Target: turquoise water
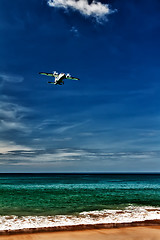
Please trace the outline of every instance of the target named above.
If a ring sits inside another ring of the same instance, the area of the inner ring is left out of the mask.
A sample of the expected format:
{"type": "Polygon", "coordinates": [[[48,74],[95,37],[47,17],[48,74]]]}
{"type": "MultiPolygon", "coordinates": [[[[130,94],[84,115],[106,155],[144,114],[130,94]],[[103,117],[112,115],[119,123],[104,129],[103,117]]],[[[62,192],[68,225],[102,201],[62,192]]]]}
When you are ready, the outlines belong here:
{"type": "Polygon", "coordinates": [[[123,209],[130,205],[139,206],[149,206],[160,207],[160,174],[81,174],[0,174],[0,215],[34,216],[40,216],[57,215],[61,214],[65,215],[76,215],[81,212],[108,209],[123,209]]]}

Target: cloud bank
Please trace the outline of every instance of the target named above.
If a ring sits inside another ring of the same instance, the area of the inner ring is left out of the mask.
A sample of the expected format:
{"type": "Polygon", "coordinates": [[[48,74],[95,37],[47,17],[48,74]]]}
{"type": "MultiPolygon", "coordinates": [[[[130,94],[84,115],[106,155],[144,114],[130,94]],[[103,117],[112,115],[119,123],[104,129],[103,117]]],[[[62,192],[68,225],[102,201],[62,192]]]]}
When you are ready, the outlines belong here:
{"type": "Polygon", "coordinates": [[[108,4],[103,4],[99,2],[93,1],[92,2],[90,5],[87,0],[77,0],[79,1],[73,0],[48,0],[48,5],[51,7],[59,8],[70,9],[78,11],[83,15],[87,17],[91,17],[89,16],[96,18],[97,21],[100,22],[103,20],[106,20],[107,15],[113,13],[114,11],[110,9],[108,4]]]}

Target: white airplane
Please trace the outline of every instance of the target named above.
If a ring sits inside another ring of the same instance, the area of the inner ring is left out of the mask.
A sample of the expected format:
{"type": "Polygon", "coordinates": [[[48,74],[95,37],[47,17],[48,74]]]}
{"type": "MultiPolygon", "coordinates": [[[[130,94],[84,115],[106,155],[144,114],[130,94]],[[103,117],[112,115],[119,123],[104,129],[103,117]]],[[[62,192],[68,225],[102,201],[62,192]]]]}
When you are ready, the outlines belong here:
{"type": "Polygon", "coordinates": [[[81,80],[78,78],[73,77],[68,73],[69,74],[61,73],[59,74],[55,71],[52,73],[39,72],[39,74],[48,76],[53,77],[55,78],[54,82],[47,82],[49,83],[57,85],[61,85],[64,84],[64,81],[62,80],[66,79],[77,80],[81,80]]]}

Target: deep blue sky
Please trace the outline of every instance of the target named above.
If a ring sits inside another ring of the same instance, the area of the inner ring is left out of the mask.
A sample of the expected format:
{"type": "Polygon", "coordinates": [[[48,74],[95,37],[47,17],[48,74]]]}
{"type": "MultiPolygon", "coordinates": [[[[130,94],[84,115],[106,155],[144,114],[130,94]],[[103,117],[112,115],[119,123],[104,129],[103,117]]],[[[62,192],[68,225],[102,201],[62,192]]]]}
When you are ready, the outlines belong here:
{"type": "MultiPolygon", "coordinates": [[[[133,0],[117,0],[101,1],[101,6],[109,5],[110,13],[99,16],[92,14],[87,15],[79,10],[68,7],[67,9],[51,6],[44,0],[10,1],[0,0],[0,47],[1,51],[0,58],[0,172],[89,172],[125,172],[160,171],[160,33],[160,0],[143,0],[139,1],[133,0]],[[66,80],[63,86],[50,85],[46,82],[52,79],[45,76],[40,76],[38,72],[43,71],[50,72],[55,71],[69,73],[76,77],[80,77],[80,81],[74,81],[66,80]]],[[[90,5],[86,6],[90,9],[90,5]]]]}

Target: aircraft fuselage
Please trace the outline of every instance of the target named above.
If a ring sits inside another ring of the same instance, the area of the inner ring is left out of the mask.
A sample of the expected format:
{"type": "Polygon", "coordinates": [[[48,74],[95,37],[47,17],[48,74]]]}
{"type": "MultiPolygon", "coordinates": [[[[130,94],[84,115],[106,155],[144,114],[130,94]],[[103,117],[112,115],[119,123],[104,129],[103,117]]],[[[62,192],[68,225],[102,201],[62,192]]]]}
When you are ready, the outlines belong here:
{"type": "Polygon", "coordinates": [[[61,85],[64,84],[63,78],[64,80],[66,77],[67,76],[63,73],[61,73],[56,77],[55,78],[55,85],[59,85],[57,84],[61,85]]]}

